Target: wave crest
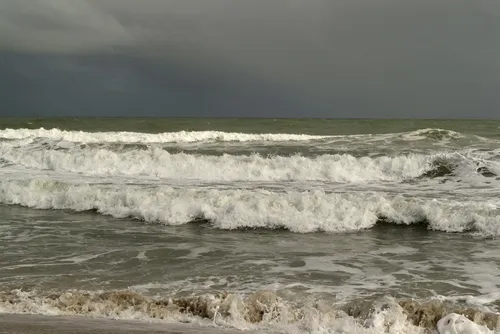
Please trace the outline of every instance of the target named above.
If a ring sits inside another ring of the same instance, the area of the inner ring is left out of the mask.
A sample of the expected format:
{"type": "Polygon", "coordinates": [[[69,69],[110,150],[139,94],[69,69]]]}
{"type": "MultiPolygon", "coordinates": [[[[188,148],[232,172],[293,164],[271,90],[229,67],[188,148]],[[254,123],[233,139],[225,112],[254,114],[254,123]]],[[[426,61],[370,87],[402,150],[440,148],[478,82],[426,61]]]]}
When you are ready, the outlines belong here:
{"type": "Polygon", "coordinates": [[[430,229],[449,232],[464,232],[475,231],[486,236],[500,236],[500,214],[497,201],[459,201],[391,196],[375,193],[371,194],[327,193],[323,191],[299,191],[277,192],[265,190],[180,189],[165,187],[149,187],[118,185],[79,185],[56,181],[33,180],[31,181],[0,181],[0,202],[6,204],[14,204],[41,209],[62,209],[79,211],[94,210],[102,214],[120,218],[132,218],[171,225],[181,225],[201,219],[208,221],[216,228],[225,229],[261,228],[272,229],[284,228],[293,232],[304,233],[319,231],[332,232],[346,232],[372,228],[382,217],[387,221],[398,224],[412,224],[425,222],[430,229]]]}
{"type": "Polygon", "coordinates": [[[319,136],[303,134],[266,133],[260,134],[242,133],[238,133],[218,131],[188,131],[168,132],[155,134],[132,132],[95,132],[69,131],[57,129],[41,129],[8,129],[0,130],[0,138],[7,139],[27,139],[44,138],[56,141],[62,141],[84,143],[141,143],[145,144],[160,143],[188,143],[208,141],[214,141],[227,142],[231,141],[242,142],[265,141],[306,141],[323,139],[333,137],[331,136],[319,136]]]}
{"type": "Polygon", "coordinates": [[[288,156],[234,155],[225,154],[220,156],[179,153],[172,153],[157,147],[139,149],[135,148],[115,151],[105,148],[72,147],[66,148],[35,145],[18,147],[9,143],[0,143],[1,163],[17,165],[36,170],[50,170],[96,176],[142,176],[156,178],[198,180],[218,182],[223,181],[320,181],[344,183],[356,183],[374,181],[398,181],[419,178],[433,178],[454,175],[458,167],[485,176],[497,176],[486,165],[485,161],[458,153],[430,154],[412,154],[395,156],[369,157],[355,157],[349,154],[327,154],[314,157],[307,157],[299,155],[288,156]]]}
{"type": "MultiPolygon", "coordinates": [[[[427,140],[438,142],[465,138],[467,135],[450,130],[429,128],[406,132],[396,133],[343,135],[318,135],[283,133],[244,133],[217,131],[186,131],[155,133],[123,132],[90,132],[61,130],[56,128],[50,129],[29,129],[23,128],[21,129],[6,129],[0,130],[0,139],[8,139],[12,140],[44,138],[56,141],[62,141],[84,143],[141,143],[145,144],[160,143],[184,143],[207,142],[276,142],[326,140],[337,139],[342,142],[348,139],[367,141],[386,141],[392,138],[406,141],[427,140]]],[[[478,139],[487,140],[484,138],[473,136],[478,139]]]]}
{"type": "Polygon", "coordinates": [[[452,139],[460,139],[465,137],[465,135],[455,131],[443,129],[431,128],[422,129],[413,131],[403,134],[403,138],[414,140],[429,139],[435,141],[440,141],[452,139]]]}

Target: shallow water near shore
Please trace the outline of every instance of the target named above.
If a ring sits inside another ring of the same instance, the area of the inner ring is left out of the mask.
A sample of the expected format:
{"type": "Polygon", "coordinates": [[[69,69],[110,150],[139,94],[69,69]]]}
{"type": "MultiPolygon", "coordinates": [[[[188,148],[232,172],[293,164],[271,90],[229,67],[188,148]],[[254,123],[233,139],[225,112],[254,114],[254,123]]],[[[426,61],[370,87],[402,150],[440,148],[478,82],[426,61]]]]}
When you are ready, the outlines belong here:
{"type": "Polygon", "coordinates": [[[81,290],[112,289],[132,289],[152,295],[169,296],[174,291],[180,295],[228,290],[232,292],[251,293],[261,289],[284,290],[292,294],[337,299],[354,299],[375,294],[422,298],[448,294],[451,289],[458,295],[493,293],[490,280],[500,280],[500,269],[490,267],[498,258],[500,247],[495,239],[483,239],[465,234],[450,234],[432,231],[421,225],[403,226],[381,223],[372,229],[348,233],[328,234],[322,233],[300,234],[282,230],[246,230],[224,231],[214,228],[207,223],[194,222],[188,225],[168,226],[107,217],[92,213],[75,213],[64,211],[41,211],[14,206],[0,207],[2,239],[0,260],[3,269],[0,278],[4,287],[46,290],[58,288],[70,289],[77,285],[81,290]]]}

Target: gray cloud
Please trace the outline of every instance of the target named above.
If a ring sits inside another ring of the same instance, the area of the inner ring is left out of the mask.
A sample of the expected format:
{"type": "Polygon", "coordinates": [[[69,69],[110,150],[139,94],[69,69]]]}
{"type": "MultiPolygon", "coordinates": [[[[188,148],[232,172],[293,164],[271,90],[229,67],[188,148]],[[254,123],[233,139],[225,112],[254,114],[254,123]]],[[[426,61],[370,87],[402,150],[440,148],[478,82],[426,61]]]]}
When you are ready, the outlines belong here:
{"type": "MultiPolygon", "coordinates": [[[[469,116],[498,117],[500,102],[497,92],[500,84],[500,2],[492,0],[311,0],[2,0],[0,10],[0,45],[5,49],[30,53],[34,57],[41,52],[52,53],[92,54],[93,59],[111,53],[124,59],[132,57],[155,71],[144,71],[141,66],[108,73],[105,68],[93,64],[92,77],[97,82],[112,84],[104,78],[113,77],[114,89],[136,91],[156,70],[156,82],[168,82],[170,87],[175,86],[171,78],[192,84],[181,86],[188,90],[184,95],[211,96],[209,100],[223,99],[216,107],[224,108],[223,100],[236,94],[231,87],[254,92],[244,95],[259,98],[263,91],[277,96],[270,105],[275,116],[287,116],[289,103],[300,105],[304,116],[413,117],[464,117],[469,116]],[[276,101],[289,101],[280,108],[276,101]]],[[[69,63],[58,59],[54,66],[76,78],[84,74],[64,67],[69,63]]],[[[238,111],[227,107],[223,113],[239,116],[238,111]]]]}
{"type": "Polygon", "coordinates": [[[107,48],[113,46],[131,44],[133,38],[115,17],[105,12],[90,1],[84,0],[3,0],[0,4],[0,48],[18,51],[59,53],[78,52],[85,52],[107,48]]]}

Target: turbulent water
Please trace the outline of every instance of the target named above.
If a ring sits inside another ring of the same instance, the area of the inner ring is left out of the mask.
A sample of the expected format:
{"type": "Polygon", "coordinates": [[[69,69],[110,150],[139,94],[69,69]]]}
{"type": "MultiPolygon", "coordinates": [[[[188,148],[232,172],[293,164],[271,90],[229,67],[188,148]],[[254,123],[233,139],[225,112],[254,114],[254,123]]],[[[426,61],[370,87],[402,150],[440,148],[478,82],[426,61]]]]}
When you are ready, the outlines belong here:
{"type": "Polygon", "coordinates": [[[0,312],[97,316],[163,321],[188,321],[208,325],[291,333],[412,333],[434,331],[447,332],[445,323],[485,333],[496,328],[500,278],[498,237],[500,232],[500,121],[304,120],[151,119],[0,119],[0,312]],[[452,313],[464,314],[475,323],[460,318],[452,313]]]}

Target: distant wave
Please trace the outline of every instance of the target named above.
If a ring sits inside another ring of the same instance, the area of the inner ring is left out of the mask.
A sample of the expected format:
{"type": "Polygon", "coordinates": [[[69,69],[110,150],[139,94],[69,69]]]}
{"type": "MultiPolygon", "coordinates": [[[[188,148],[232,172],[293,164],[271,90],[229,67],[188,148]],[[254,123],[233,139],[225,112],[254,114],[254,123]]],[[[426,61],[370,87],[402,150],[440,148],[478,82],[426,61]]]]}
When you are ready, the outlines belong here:
{"type": "Polygon", "coordinates": [[[398,133],[347,135],[343,136],[276,133],[240,133],[216,131],[190,131],[168,132],[155,134],[131,132],[95,132],[69,131],[57,129],[8,129],[0,130],[0,138],[7,139],[25,139],[44,138],[58,141],[62,141],[84,143],[141,143],[145,144],[152,143],[188,143],[212,141],[213,142],[254,142],[259,141],[282,142],[293,141],[297,142],[304,141],[332,139],[339,138],[358,138],[364,140],[384,140],[392,138],[397,138],[408,141],[421,140],[442,141],[462,138],[466,135],[454,131],[442,129],[424,129],[408,132],[398,133]]]}
{"type": "Polygon", "coordinates": [[[438,141],[442,140],[451,139],[455,139],[464,138],[466,135],[450,130],[430,128],[426,128],[405,133],[402,133],[402,137],[410,140],[429,139],[438,141]]]}
{"type": "Polygon", "coordinates": [[[326,193],[322,191],[299,191],[275,192],[266,190],[178,189],[162,186],[157,187],[149,186],[82,184],[78,185],[59,181],[40,180],[22,181],[10,181],[2,180],[0,184],[0,204],[15,204],[38,209],[62,209],[78,211],[94,210],[99,213],[119,218],[131,218],[171,225],[179,225],[204,220],[221,229],[243,229],[247,228],[284,229],[299,233],[305,233],[318,231],[333,232],[346,232],[372,228],[382,219],[387,222],[406,225],[410,224],[423,223],[430,229],[448,232],[476,232],[486,236],[500,236],[500,207],[496,199],[486,200],[457,200],[396,196],[390,196],[380,193],[326,193]]]}
{"type": "Polygon", "coordinates": [[[169,132],[154,134],[131,132],[94,132],[68,131],[56,129],[52,129],[48,130],[41,128],[36,130],[22,129],[10,129],[0,130],[0,138],[11,139],[45,138],[53,140],[61,140],[70,142],[89,143],[188,143],[206,141],[219,141],[223,142],[232,141],[241,142],[264,141],[304,141],[328,138],[331,136],[317,136],[302,134],[255,134],[239,133],[216,131],[189,131],[169,132]]]}

